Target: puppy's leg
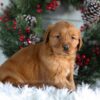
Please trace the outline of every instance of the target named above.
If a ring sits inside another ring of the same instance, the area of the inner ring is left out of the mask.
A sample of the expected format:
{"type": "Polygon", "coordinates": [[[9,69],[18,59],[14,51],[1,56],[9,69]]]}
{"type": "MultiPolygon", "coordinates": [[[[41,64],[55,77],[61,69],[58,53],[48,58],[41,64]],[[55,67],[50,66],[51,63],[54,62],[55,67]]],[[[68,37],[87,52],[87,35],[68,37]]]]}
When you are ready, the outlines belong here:
{"type": "Polygon", "coordinates": [[[18,73],[11,72],[7,70],[0,70],[0,81],[4,83],[7,82],[9,82],[13,84],[14,85],[16,85],[20,83],[24,83],[23,78],[22,79],[20,74],[20,77],[18,73]]]}
{"type": "Polygon", "coordinates": [[[8,82],[10,82],[12,84],[17,84],[19,82],[17,80],[11,77],[8,76],[6,77],[2,80],[3,83],[8,82]]]}
{"type": "Polygon", "coordinates": [[[58,88],[68,88],[68,89],[73,91],[74,89],[75,91],[75,85],[73,80],[71,81],[70,81],[65,78],[64,80],[54,83],[53,85],[58,88]]]}
{"type": "Polygon", "coordinates": [[[60,78],[56,78],[53,85],[54,85],[58,88],[68,88],[68,89],[73,91],[74,89],[75,91],[75,85],[73,75],[73,69],[71,69],[71,73],[70,74],[67,78],[65,76],[63,79],[57,80],[60,78]]]}
{"type": "Polygon", "coordinates": [[[69,88],[67,89],[72,90],[72,87],[69,81],[68,80],[64,80],[66,81],[63,81],[58,84],[57,85],[61,88],[69,88]]]}
{"type": "Polygon", "coordinates": [[[70,83],[66,78],[66,77],[61,78],[63,79],[59,79],[59,75],[58,77],[55,77],[55,79],[52,84],[53,85],[58,88],[69,88],[67,89],[72,90],[72,87],[70,83]]]}
{"type": "Polygon", "coordinates": [[[72,67],[71,72],[67,80],[70,85],[70,89],[73,90],[75,90],[75,85],[73,71],[74,73],[74,67],[73,69],[72,67]]]}

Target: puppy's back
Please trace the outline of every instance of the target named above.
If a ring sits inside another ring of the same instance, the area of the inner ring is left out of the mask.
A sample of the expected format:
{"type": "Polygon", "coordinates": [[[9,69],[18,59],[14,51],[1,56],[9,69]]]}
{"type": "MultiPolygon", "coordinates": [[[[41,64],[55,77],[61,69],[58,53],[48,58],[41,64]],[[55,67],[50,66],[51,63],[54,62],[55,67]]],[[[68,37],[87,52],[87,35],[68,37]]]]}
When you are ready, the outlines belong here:
{"type": "Polygon", "coordinates": [[[15,80],[14,81],[16,80],[22,83],[26,82],[25,81],[25,80],[29,80],[29,81],[35,78],[36,76],[33,76],[33,72],[34,74],[35,75],[36,75],[36,71],[33,69],[37,69],[34,67],[38,67],[36,66],[38,59],[38,51],[39,45],[31,45],[27,47],[20,50],[16,53],[4,63],[1,65],[0,70],[0,81],[7,80],[9,81],[9,77],[11,77],[15,80]]]}

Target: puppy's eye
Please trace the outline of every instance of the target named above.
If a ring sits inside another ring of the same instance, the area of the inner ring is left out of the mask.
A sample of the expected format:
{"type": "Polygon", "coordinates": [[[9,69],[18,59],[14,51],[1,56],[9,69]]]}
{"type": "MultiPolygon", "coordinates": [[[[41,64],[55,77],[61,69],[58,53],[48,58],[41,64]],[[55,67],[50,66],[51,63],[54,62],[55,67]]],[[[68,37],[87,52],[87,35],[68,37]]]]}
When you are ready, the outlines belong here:
{"type": "Polygon", "coordinates": [[[61,37],[58,35],[55,37],[59,39],[61,37]]]}
{"type": "Polygon", "coordinates": [[[74,37],[71,37],[73,40],[77,38],[74,37]]]}

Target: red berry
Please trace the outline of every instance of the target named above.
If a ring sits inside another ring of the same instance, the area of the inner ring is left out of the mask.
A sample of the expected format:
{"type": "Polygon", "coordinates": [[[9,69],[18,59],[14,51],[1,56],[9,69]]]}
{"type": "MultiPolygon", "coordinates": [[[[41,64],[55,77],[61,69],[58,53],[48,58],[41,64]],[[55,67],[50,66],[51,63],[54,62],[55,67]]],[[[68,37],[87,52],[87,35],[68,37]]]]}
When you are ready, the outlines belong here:
{"type": "Polygon", "coordinates": [[[13,20],[13,24],[16,25],[17,24],[16,20],[13,20]]]}
{"type": "Polygon", "coordinates": [[[55,0],[52,2],[55,7],[58,5],[58,4],[56,0],[55,0]]]}
{"type": "Polygon", "coordinates": [[[55,6],[54,5],[51,1],[51,3],[49,3],[49,5],[51,8],[55,6]]]}
{"type": "Polygon", "coordinates": [[[19,39],[22,43],[23,42],[25,37],[23,36],[25,35],[21,35],[19,39]]]}
{"type": "Polygon", "coordinates": [[[86,57],[85,53],[84,55],[83,53],[82,58],[85,59],[86,57]]]}
{"type": "Polygon", "coordinates": [[[21,29],[19,29],[18,32],[19,36],[22,32],[21,29]]]}
{"type": "Polygon", "coordinates": [[[51,6],[47,5],[46,8],[47,10],[51,10],[51,6]]]}
{"type": "Polygon", "coordinates": [[[99,55],[100,53],[100,51],[96,51],[96,54],[99,55]]]}
{"type": "Polygon", "coordinates": [[[22,47],[24,46],[19,46],[20,49],[24,48],[22,47]]]}
{"type": "Polygon", "coordinates": [[[27,42],[29,44],[31,44],[31,41],[28,37],[27,42]]]}
{"type": "Polygon", "coordinates": [[[15,31],[17,29],[16,25],[14,25],[13,28],[15,31]]]}
{"type": "Polygon", "coordinates": [[[77,65],[82,66],[83,66],[83,63],[82,62],[78,62],[80,63],[77,65]]]}
{"type": "Polygon", "coordinates": [[[58,6],[59,5],[58,2],[55,2],[55,6],[58,6]]]}
{"type": "Polygon", "coordinates": [[[52,7],[52,10],[56,10],[56,7],[52,7]]]}
{"type": "Polygon", "coordinates": [[[96,47],[97,52],[99,49],[99,47],[96,47]]]}
{"type": "Polygon", "coordinates": [[[38,14],[39,13],[42,13],[42,9],[40,8],[36,10],[38,14]]]}
{"type": "Polygon", "coordinates": [[[75,57],[78,59],[80,59],[81,58],[79,54],[75,57]]]}
{"type": "Polygon", "coordinates": [[[30,33],[30,27],[27,27],[26,29],[26,33],[30,33]]]}
{"type": "Polygon", "coordinates": [[[0,21],[2,21],[2,19],[4,18],[0,17],[0,21]]]}
{"type": "Polygon", "coordinates": [[[90,58],[87,58],[85,62],[86,65],[88,65],[90,61],[90,58]]]}
{"type": "Polygon", "coordinates": [[[7,22],[9,21],[9,18],[3,18],[5,19],[2,21],[7,22]]]}
{"type": "Polygon", "coordinates": [[[41,8],[41,4],[37,4],[37,8],[41,8]]]}

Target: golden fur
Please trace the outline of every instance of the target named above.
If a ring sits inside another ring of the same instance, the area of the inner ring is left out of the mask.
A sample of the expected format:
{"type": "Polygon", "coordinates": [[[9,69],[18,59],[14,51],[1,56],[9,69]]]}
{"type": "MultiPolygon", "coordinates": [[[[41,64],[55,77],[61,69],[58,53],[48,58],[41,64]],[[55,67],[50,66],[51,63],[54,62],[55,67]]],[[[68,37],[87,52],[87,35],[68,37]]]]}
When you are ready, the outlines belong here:
{"type": "Polygon", "coordinates": [[[76,55],[76,51],[81,47],[82,41],[80,31],[68,22],[61,21],[49,26],[44,37],[44,41],[41,43],[34,45],[32,44],[27,47],[20,50],[11,57],[4,63],[1,65],[0,70],[0,81],[5,82],[10,82],[14,85],[22,85],[27,84],[38,87],[43,86],[43,84],[47,85],[51,85],[55,86],[59,88],[67,88],[73,90],[75,89],[75,85],[73,77],[74,67],[75,59],[76,55]],[[67,49],[65,48],[64,50],[64,45],[67,45],[68,48],[67,49]]]}

